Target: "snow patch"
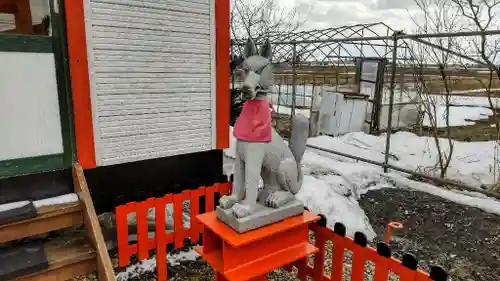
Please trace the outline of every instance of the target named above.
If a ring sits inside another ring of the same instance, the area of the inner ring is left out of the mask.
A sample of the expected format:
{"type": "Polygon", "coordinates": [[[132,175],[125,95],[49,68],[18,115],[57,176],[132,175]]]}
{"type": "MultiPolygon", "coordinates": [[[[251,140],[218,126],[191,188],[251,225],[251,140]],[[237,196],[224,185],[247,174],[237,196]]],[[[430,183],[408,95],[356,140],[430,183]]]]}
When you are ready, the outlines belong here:
{"type": "Polygon", "coordinates": [[[385,175],[395,181],[399,187],[403,188],[407,188],[427,193],[460,204],[468,206],[475,207],[487,212],[495,214],[500,215],[500,202],[492,198],[483,195],[482,197],[471,196],[464,193],[450,190],[443,189],[430,184],[420,182],[416,182],[403,177],[400,174],[390,173],[385,175]]]}
{"type": "MultiPolygon", "coordinates": [[[[43,199],[41,200],[33,201],[34,207],[39,208],[45,206],[59,205],[73,203],[80,201],[78,195],[74,193],[69,194],[63,195],[55,197],[43,199]]],[[[31,201],[17,201],[19,202],[14,202],[0,205],[0,212],[6,211],[23,207],[29,204],[31,201]]]]}
{"type": "MultiPolygon", "coordinates": [[[[137,278],[146,274],[154,273],[156,270],[156,258],[155,256],[151,258],[141,261],[136,264],[128,266],[124,271],[117,274],[116,277],[117,281],[125,281],[130,279],[137,278]]],[[[190,261],[194,261],[198,260],[200,256],[192,248],[187,251],[182,251],[178,253],[171,254],[167,254],[167,264],[170,266],[175,266],[179,265],[183,262],[190,261]]]]}
{"type": "Polygon", "coordinates": [[[325,181],[309,176],[305,176],[303,185],[296,198],[304,202],[311,212],[325,215],[327,219],[327,227],[333,229],[336,222],[340,222],[345,225],[349,236],[351,236],[357,231],[365,233],[368,239],[371,240],[376,237],[376,234],[372,228],[366,215],[354,198],[344,196],[338,193],[325,181]]]}
{"type": "MultiPolygon", "coordinates": [[[[488,118],[493,115],[493,111],[490,109],[485,107],[467,106],[449,106],[449,126],[451,127],[464,126],[468,126],[473,125],[477,122],[474,121],[489,119],[488,118]]],[[[446,117],[447,107],[444,105],[436,105],[436,113],[435,120],[437,128],[447,128],[446,117]]],[[[423,121],[423,125],[427,127],[432,127],[428,114],[426,114],[423,121]]]]}
{"type": "MultiPolygon", "coordinates": [[[[468,185],[479,188],[483,185],[492,184],[495,179],[493,174],[495,141],[481,142],[466,142],[454,141],[454,151],[447,175],[448,179],[460,181],[468,185]]],[[[389,163],[407,170],[415,171],[439,177],[439,170],[435,168],[439,158],[433,137],[420,137],[410,132],[399,132],[391,135],[391,145],[389,163]]],[[[386,138],[385,134],[378,136],[369,135],[362,132],[356,132],[337,137],[321,136],[309,139],[308,144],[327,149],[337,151],[375,161],[380,162],[384,161],[386,138]]],[[[356,160],[317,150],[312,150],[319,154],[324,155],[341,162],[352,163],[357,163],[361,166],[373,166],[356,160]]],[[[441,147],[446,153],[449,149],[448,140],[439,139],[441,147]]]]}
{"type": "Polygon", "coordinates": [[[2,212],[6,211],[23,207],[29,204],[31,202],[29,201],[20,201],[16,202],[8,203],[0,205],[0,212],[2,212]]]}
{"type": "MultiPolygon", "coordinates": [[[[296,196],[314,213],[320,213],[326,216],[328,227],[332,228],[336,222],[344,223],[350,237],[357,231],[365,233],[368,239],[372,239],[376,236],[365,213],[357,201],[361,195],[373,190],[384,188],[409,188],[431,194],[457,203],[479,208],[490,213],[500,214],[500,202],[476,192],[452,191],[442,189],[435,186],[406,179],[401,173],[393,172],[385,175],[381,167],[316,149],[307,148],[302,161],[302,169],[305,176],[302,188],[296,196]]],[[[467,184],[478,187],[493,180],[492,170],[494,142],[455,142],[455,149],[449,172],[449,179],[461,180],[467,184]]],[[[390,163],[406,169],[428,173],[436,173],[437,154],[433,138],[419,137],[414,134],[406,132],[399,132],[391,136],[390,163]]],[[[380,162],[384,162],[385,142],[385,135],[377,136],[369,135],[361,132],[357,132],[338,137],[321,136],[309,139],[307,143],[320,147],[353,155],[380,162]]],[[[233,171],[235,151],[235,140],[231,133],[231,147],[224,151],[224,170],[229,173],[233,171]]],[[[447,140],[440,139],[443,150],[447,149],[447,140]]]]}
{"type": "Polygon", "coordinates": [[[75,203],[79,201],[79,198],[77,194],[73,193],[69,194],[68,194],[50,198],[45,199],[36,201],[33,202],[33,203],[37,209],[43,206],[59,205],[64,204],[75,203]]]}

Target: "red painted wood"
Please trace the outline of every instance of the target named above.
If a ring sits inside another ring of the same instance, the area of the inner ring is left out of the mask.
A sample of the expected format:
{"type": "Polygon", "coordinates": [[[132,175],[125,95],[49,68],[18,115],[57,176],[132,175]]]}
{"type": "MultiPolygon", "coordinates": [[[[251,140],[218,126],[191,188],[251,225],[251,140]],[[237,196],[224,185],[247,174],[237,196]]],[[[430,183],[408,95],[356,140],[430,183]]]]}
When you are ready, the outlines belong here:
{"type": "Polygon", "coordinates": [[[92,112],[88,66],[87,45],[85,27],[84,5],[82,0],[65,0],[68,54],[69,52],[69,67],[71,80],[74,120],[75,131],[78,161],[84,169],[95,168],[96,164],[94,141],[94,137],[92,112]]]}
{"type": "Polygon", "coordinates": [[[216,41],[216,149],[224,149],[229,147],[229,135],[230,113],[230,95],[229,91],[230,79],[230,0],[217,0],[215,6],[216,36],[217,40],[216,41]]]}

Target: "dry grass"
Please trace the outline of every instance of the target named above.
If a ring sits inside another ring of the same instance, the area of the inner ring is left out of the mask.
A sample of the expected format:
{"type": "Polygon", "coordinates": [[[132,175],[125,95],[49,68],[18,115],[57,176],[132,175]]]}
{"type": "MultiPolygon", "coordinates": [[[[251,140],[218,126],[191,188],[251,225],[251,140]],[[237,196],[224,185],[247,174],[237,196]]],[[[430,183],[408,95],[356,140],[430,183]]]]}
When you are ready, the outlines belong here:
{"type": "MultiPolygon", "coordinates": [[[[496,130],[494,117],[490,116],[488,119],[480,120],[474,120],[475,124],[467,126],[460,126],[450,127],[451,138],[460,141],[476,142],[483,141],[497,141],[497,134],[496,130]]],[[[421,129],[414,129],[413,132],[419,135],[424,136],[433,136],[430,128],[424,127],[421,129]]],[[[437,128],[437,137],[447,138],[447,128],[437,128]]],[[[496,113],[500,115],[500,112],[496,113]]]]}
{"type": "MultiPolygon", "coordinates": [[[[490,78],[485,76],[481,77],[469,77],[465,76],[463,77],[457,77],[451,78],[451,82],[449,85],[452,91],[464,91],[468,90],[485,89],[484,85],[489,86],[490,78]]],[[[431,92],[436,93],[443,92],[445,87],[443,80],[439,77],[435,77],[431,80],[425,80],[426,85],[431,92]]],[[[500,79],[492,79],[490,88],[500,88],[500,79]]],[[[483,93],[473,93],[473,95],[486,95],[483,93]]]]}
{"type": "MultiPolygon", "coordinates": [[[[355,83],[355,67],[330,67],[328,68],[301,68],[296,71],[295,84],[301,84],[330,85],[342,85],[355,83]]],[[[479,73],[462,69],[448,70],[446,74],[452,79],[451,88],[456,91],[480,89],[484,88],[484,85],[489,85],[490,78],[488,73],[479,73]]],[[[436,69],[424,70],[424,79],[429,88],[433,92],[441,92],[444,87],[440,74],[436,69]]],[[[398,69],[396,76],[396,83],[412,83],[416,80],[412,68],[406,68],[404,69],[398,69]]],[[[285,72],[276,72],[274,75],[275,84],[280,85],[293,85],[293,74],[289,71],[285,72]]],[[[500,79],[494,78],[491,84],[491,88],[500,88],[500,79]]],[[[384,77],[385,81],[390,81],[390,74],[387,70],[384,77]]]]}

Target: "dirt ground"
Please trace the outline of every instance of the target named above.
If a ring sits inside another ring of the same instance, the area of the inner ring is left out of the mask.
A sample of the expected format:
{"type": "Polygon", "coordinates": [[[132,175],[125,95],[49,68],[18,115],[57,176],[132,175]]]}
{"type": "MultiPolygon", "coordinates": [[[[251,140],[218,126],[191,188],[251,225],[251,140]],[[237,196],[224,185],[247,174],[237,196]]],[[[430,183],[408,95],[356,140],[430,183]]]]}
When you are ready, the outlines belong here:
{"type": "Polygon", "coordinates": [[[423,192],[395,189],[384,189],[369,192],[361,197],[360,204],[365,211],[379,239],[383,239],[387,223],[393,219],[402,222],[405,227],[390,245],[396,256],[401,257],[401,253],[405,251],[413,253],[420,261],[421,266],[425,268],[430,264],[439,264],[448,270],[450,274],[450,280],[459,281],[497,281],[500,275],[500,216],[487,213],[479,209],[458,204],[423,192]]]}

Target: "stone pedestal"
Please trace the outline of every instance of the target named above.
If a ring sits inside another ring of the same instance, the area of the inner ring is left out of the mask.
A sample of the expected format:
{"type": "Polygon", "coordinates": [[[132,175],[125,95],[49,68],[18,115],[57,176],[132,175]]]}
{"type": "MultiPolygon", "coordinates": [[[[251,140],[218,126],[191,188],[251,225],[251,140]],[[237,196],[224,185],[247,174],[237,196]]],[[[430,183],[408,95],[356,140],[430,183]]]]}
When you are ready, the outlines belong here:
{"type": "Polygon", "coordinates": [[[279,209],[269,208],[258,203],[256,210],[253,214],[247,217],[239,219],[233,215],[231,209],[225,210],[217,206],[216,213],[217,218],[229,226],[237,232],[242,233],[268,225],[285,219],[294,216],[301,214],[304,210],[304,206],[302,202],[298,200],[294,200],[279,209]]]}

